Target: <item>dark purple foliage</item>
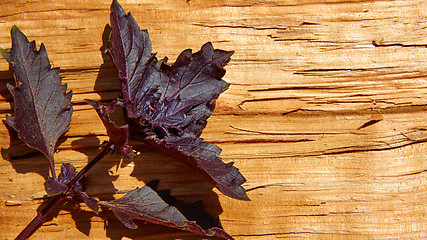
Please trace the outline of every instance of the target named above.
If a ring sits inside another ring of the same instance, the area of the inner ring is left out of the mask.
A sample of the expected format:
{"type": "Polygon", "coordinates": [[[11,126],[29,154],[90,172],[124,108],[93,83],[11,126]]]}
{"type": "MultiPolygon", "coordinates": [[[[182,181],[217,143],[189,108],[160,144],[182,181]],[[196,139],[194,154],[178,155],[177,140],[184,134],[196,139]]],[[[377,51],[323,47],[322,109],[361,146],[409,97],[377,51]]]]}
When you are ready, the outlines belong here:
{"type": "Polygon", "coordinates": [[[99,208],[98,201],[93,198],[89,197],[84,191],[83,185],[79,182],[78,182],[71,186],[69,186],[73,178],[78,174],[75,167],[69,163],[66,163],[61,166],[61,171],[58,177],[58,179],[50,178],[45,182],[45,189],[48,195],[51,196],[61,194],[65,194],[71,197],[78,195],[86,204],[90,208],[95,212],[98,213],[99,208]],[[72,191],[67,192],[70,187],[72,191]]]}
{"type": "Polygon", "coordinates": [[[108,51],[117,69],[120,82],[130,129],[130,137],[141,140],[146,143],[178,160],[182,161],[200,172],[222,192],[231,197],[244,200],[249,200],[245,191],[241,186],[246,180],[232,163],[226,164],[218,156],[221,149],[215,145],[207,143],[198,137],[206,125],[206,119],[211,115],[218,97],[229,85],[221,79],[225,75],[224,65],[233,53],[213,48],[211,43],[206,43],[199,52],[193,54],[191,50],[186,50],[181,53],[173,65],[166,65],[166,59],[159,61],[151,51],[151,44],[147,31],[140,29],[131,14],[127,15],[118,2],[114,0],[111,9],[110,19],[112,31],[111,40],[108,51]]]}
{"type": "Polygon", "coordinates": [[[44,184],[48,196],[52,197],[46,205],[18,236],[17,240],[26,239],[39,226],[51,210],[63,199],[86,203],[97,214],[100,206],[111,208],[115,216],[126,226],[133,229],[137,227],[133,220],[138,219],[204,235],[233,239],[218,224],[217,218],[212,218],[204,212],[200,201],[189,205],[175,199],[167,194],[159,195],[151,188],[147,186],[130,191],[122,198],[110,202],[96,200],[85,193],[81,180],[89,170],[114,148],[119,150],[123,156],[132,157],[133,152],[128,143],[129,137],[140,140],[156,149],[165,153],[197,170],[226,195],[240,200],[249,200],[242,185],[246,180],[232,163],[225,164],[219,156],[221,149],[215,145],[207,143],[199,137],[215,107],[215,102],[221,92],[225,91],[229,85],[221,79],[225,73],[223,66],[228,62],[233,52],[214,49],[211,43],[204,44],[199,52],[193,53],[189,49],[182,52],[173,65],[166,65],[167,59],[158,60],[152,52],[148,31],[141,30],[131,15],[127,15],[116,0],[112,1],[110,18],[112,30],[111,40],[108,50],[117,69],[124,101],[120,103],[124,108],[128,125],[118,126],[109,119],[109,114],[113,112],[118,102],[114,101],[108,107],[91,100],[85,100],[96,110],[104,125],[110,139],[104,146],[101,152],[78,172],[74,166],[68,163],[62,164],[60,174],[56,177],[54,169],[54,149],[58,138],[68,130],[73,110],[71,104],[72,92],[66,92],[67,85],[62,85],[58,67],[52,70],[44,45],[37,51],[35,42],[29,42],[26,36],[15,26],[11,29],[12,41],[12,49],[1,49],[1,54],[10,64],[14,72],[16,86],[7,86],[13,96],[15,108],[14,116],[7,116],[7,123],[17,131],[18,135],[28,146],[38,149],[49,158],[51,175],[44,184]]]}
{"type": "Polygon", "coordinates": [[[11,30],[12,44],[12,49],[1,50],[2,56],[10,63],[13,70],[16,84],[16,86],[6,85],[14,98],[15,113],[13,117],[7,116],[7,123],[16,130],[20,139],[24,141],[27,145],[40,151],[46,155],[49,159],[52,173],[54,175],[53,155],[55,146],[58,139],[62,134],[69,130],[68,126],[71,120],[71,116],[73,111],[70,102],[72,95],[71,91],[66,93],[67,85],[61,85],[61,79],[59,75],[59,68],[52,69],[47,54],[44,44],[41,44],[40,50],[37,51],[35,41],[29,42],[26,36],[14,25],[11,30]]]}
{"type": "Polygon", "coordinates": [[[102,121],[106,129],[108,135],[115,148],[120,150],[121,154],[126,157],[130,158],[133,154],[131,147],[128,144],[128,137],[129,133],[128,129],[128,125],[126,125],[119,127],[114,124],[109,118],[109,114],[113,112],[117,104],[117,101],[112,101],[109,107],[107,107],[96,101],[86,99],[85,101],[93,107],[94,107],[102,121]]]}
{"type": "Polygon", "coordinates": [[[147,186],[141,188],[137,188],[129,192],[124,196],[122,198],[107,202],[101,201],[98,204],[105,207],[111,208],[115,216],[127,227],[133,229],[139,227],[131,220],[136,219],[144,220],[149,222],[179,229],[209,236],[215,236],[230,239],[234,239],[222,229],[216,227],[208,229],[202,229],[196,222],[190,221],[176,208],[168,204],[161,199],[157,193],[147,186]]]}
{"type": "Polygon", "coordinates": [[[189,221],[193,221],[197,223],[202,229],[208,229],[220,226],[219,220],[218,216],[213,217],[208,214],[203,208],[203,201],[199,200],[192,203],[187,203],[183,201],[178,199],[171,195],[171,191],[168,189],[158,189],[159,180],[154,180],[147,183],[146,185],[152,189],[158,194],[160,198],[168,204],[178,209],[189,221]]]}

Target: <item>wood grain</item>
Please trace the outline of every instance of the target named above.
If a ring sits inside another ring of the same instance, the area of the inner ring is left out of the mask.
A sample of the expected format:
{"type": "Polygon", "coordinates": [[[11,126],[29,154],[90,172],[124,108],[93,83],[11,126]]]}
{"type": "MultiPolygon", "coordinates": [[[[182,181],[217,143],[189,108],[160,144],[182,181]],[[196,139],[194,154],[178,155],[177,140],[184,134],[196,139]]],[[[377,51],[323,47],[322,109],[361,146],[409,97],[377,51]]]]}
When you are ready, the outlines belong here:
{"type": "MultiPolygon", "coordinates": [[[[235,0],[229,1],[189,0],[122,0],[121,5],[133,15],[141,27],[148,29],[155,50],[160,58],[168,56],[171,63],[181,51],[188,48],[197,50],[208,40],[217,48],[236,51],[228,66],[225,78],[232,86],[219,98],[215,111],[201,137],[223,148],[221,156],[226,162],[233,161],[247,179],[245,184],[251,203],[225,197],[185,166],[138,143],[132,143],[141,154],[131,161],[120,163],[120,156],[115,154],[102,161],[88,176],[88,193],[100,199],[112,199],[153,179],[161,179],[160,188],[170,188],[174,196],[186,202],[202,199],[204,209],[212,214],[219,214],[223,228],[237,239],[414,239],[427,237],[427,163],[425,157],[427,150],[427,1],[351,1],[235,0]]],[[[97,154],[100,143],[107,139],[105,131],[95,112],[82,100],[89,98],[107,102],[119,96],[119,86],[113,65],[101,52],[103,30],[109,19],[109,1],[47,0],[43,1],[3,0],[0,5],[0,48],[10,48],[10,28],[15,24],[32,40],[45,44],[53,66],[60,67],[63,80],[74,93],[72,101],[75,109],[70,130],[61,140],[55,159],[57,168],[63,163],[70,162],[79,168],[97,154]]],[[[35,215],[44,198],[43,182],[48,173],[47,162],[42,155],[24,145],[2,121],[0,125],[2,156],[0,163],[0,235],[2,239],[13,239],[35,215]]],[[[107,211],[95,216],[87,207],[67,204],[56,211],[58,216],[46,222],[33,235],[31,239],[207,239],[188,233],[143,223],[138,230],[128,230],[107,211]]],[[[6,61],[0,61],[0,118],[4,120],[6,114],[12,114],[12,99],[4,85],[13,81],[6,61]]]]}

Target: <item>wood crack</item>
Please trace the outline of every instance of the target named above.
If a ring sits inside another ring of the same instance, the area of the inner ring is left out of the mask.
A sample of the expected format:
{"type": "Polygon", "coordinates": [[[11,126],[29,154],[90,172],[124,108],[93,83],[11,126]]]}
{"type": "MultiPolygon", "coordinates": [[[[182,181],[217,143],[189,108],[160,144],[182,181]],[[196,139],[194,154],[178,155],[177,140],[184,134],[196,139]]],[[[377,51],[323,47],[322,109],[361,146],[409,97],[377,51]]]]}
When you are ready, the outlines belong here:
{"type": "Polygon", "coordinates": [[[309,75],[313,73],[319,73],[338,72],[365,72],[369,71],[376,72],[380,70],[392,69],[396,67],[390,66],[392,67],[381,67],[361,68],[324,68],[312,69],[308,69],[296,72],[293,74],[300,75],[309,75]]]}
{"type": "Polygon", "coordinates": [[[41,13],[46,13],[62,11],[86,11],[90,12],[99,11],[109,11],[106,9],[67,9],[60,8],[56,9],[43,10],[31,11],[24,11],[11,14],[1,15],[0,14],[0,19],[24,14],[41,13]]]}
{"type": "Polygon", "coordinates": [[[333,235],[331,234],[338,235],[348,235],[347,231],[342,233],[338,232],[329,232],[311,231],[290,231],[288,232],[280,232],[268,233],[252,234],[248,234],[232,235],[234,236],[251,237],[268,236],[287,235],[301,235],[305,234],[320,235],[333,235]]]}
{"type": "Polygon", "coordinates": [[[427,44],[413,44],[395,43],[377,43],[376,41],[372,41],[372,45],[376,47],[395,47],[412,48],[426,48],[427,46],[427,44]]]}
{"type": "Polygon", "coordinates": [[[266,30],[286,30],[289,28],[285,27],[259,27],[240,25],[211,25],[199,23],[194,23],[191,25],[197,26],[211,28],[228,28],[245,29],[249,29],[261,31],[266,30]]]}

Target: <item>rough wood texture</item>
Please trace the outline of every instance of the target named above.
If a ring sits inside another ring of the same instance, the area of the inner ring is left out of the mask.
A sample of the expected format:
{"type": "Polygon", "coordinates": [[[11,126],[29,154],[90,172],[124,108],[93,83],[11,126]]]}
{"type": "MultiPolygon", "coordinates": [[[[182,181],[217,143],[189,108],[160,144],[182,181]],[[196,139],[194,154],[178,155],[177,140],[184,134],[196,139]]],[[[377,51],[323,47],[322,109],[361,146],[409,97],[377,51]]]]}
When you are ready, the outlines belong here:
{"type": "MultiPolygon", "coordinates": [[[[207,41],[212,41],[215,47],[236,52],[228,66],[225,78],[232,86],[220,98],[203,136],[209,142],[217,144],[224,150],[221,155],[226,162],[233,161],[249,181],[244,185],[252,202],[247,202],[226,198],[186,167],[142,145],[134,146],[142,153],[131,162],[119,163],[119,155],[115,154],[101,162],[88,176],[88,193],[100,199],[112,199],[137,186],[154,179],[161,179],[160,188],[172,188],[172,194],[187,202],[204,199],[204,208],[210,213],[219,214],[223,227],[237,239],[270,239],[293,238],[328,239],[361,239],[418,238],[427,237],[427,163],[425,155],[427,151],[427,3],[420,1],[311,1],[275,0],[265,1],[241,0],[226,1],[194,0],[121,0],[122,6],[133,14],[140,26],[147,28],[159,57],[168,56],[171,63],[182,50],[189,48],[197,50],[207,41]]],[[[67,161],[80,168],[97,153],[99,144],[106,139],[105,131],[96,114],[82,99],[89,98],[108,102],[117,97],[119,92],[115,71],[110,60],[101,54],[103,28],[109,21],[109,1],[48,0],[44,1],[4,1],[0,3],[0,46],[10,48],[10,29],[14,23],[32,40],[45,43],[52,65],[61,68],[62,79],[74,93],[73,102],[75,111],[70,130],[61,140],[56,156],[56,167],[67,161]]],[[[47,162],[41,154],[24,146],[13,132],[9,132],[4,121],[0,125],[2,156],[0,163],[0,235],[2,239],[13,239],[36,214],[44,195],[43,182],[48,173],[47,162]]],[[[206,239],[199,236],[149,224],[140,224],[139,230],[128,230],[108,213],[94,215],[87,208],[66,204],[55,218],[48,221],[33,235],[31,239],[206,239]]],[[[6,61],[0,61],[0,118],[4,120],[6,114],[11,114],[11,97],[4,84],[13,82],[6,61]]]]}

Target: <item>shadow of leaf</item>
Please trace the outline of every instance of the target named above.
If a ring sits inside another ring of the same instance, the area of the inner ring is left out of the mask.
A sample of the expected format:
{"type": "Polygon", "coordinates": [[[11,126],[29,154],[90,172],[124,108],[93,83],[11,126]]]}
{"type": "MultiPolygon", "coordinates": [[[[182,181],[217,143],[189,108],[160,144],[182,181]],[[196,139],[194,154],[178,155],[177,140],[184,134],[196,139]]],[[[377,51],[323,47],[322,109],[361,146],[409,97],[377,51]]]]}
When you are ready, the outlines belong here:
{"type": "MultiPolygon", "coordinates": [[[[1,147],[1,154],[4,159],[9,160],[17,173],[24,173],[34,172],[39,174],[46,179],[49,175],[49,163],[47,158],[42,153],[35,149],[29,147],[22,141],[18,137],[17,133],[13,128],[9,127],[6,121],[6,118],[2,119],[2,123],[8,131],[9,139],[9,147],[7,148],[1,147]],[[31,165],[27,163],[31,161],[31,165]]],[[[8,84],[15,85],[15,82],[13,78],[13,72],[11,68],[6,71],[0,71],[0,96],[11,106],[7,109],[0,111],[0,114],[14,115],[14,109],[13,98],[6,86],[8,84]]],[[[58,146],[66,140],[66,137],[62,136],[57,140],[56,146],[58,146]]]]}
{"type": "Polygon", "coordinates": [[[148,183],[156,180],[160,180],[159,189],[170,189],[172,196],[186,203],[191,203],[202,200],[203,204],[203,208],[210,216],[217,216],[223,212],[219,202],[217,194],[212,191],[213,187],[204,177],[180,161],[177,161],[162,153],[157,151],[146,145],[137,141],[132,140],[130,143],[134,150],[141,153],[133,159],[135,166],[131,175],[141,181],[148,183]]]}
{"type": "MultiPolygon", "coordinates": [[[[99,199],[104,201],[113,200],[117,190],[114,186],[113,181],[117,180],[118,176],[114,176],[110,175],[109,171],[113,166],[117,165],[120,159],[120,154],[113,154],[106,157],[96,164],[87,174],[84,180],[85,190],[88,195],[99,198],[99,199]]],[[[94,135],[89,135],[82,138],[75,140],[71,143],[72,147],[77,151],[81,152],[87,156],[89,161],[95,157],[100,151],[99,149],[92,146],[101,146],[99,139],[94,135]]]]}
{"type": "Polygon", "coordinates": [[[95,83],[94,87],[94,91],[100,96],[99,101],[105,103],[109,103],[113,100],[120,96],[121,92],[120,86],[118,78],[115,67],[109,56],[108,57],[105,51],[108,44],[111,31],[111,27],[107,24],[104,29],[102,36],[103,45],[100,48],[100,52],[104,62],[100,65],[98,74],[95,83]]]}
{"type": "MultiPolygon", "coordinates": [[[[71,216],[75,223],[76,228],[81,232],[87,236],[89,236],[90,231],[91,227],[91,219],[97,215],[94,212],[90,211],[81,210],[80,205],[81,203],[66,201],[62,201],[55,207],[51,211],[44,221],[43,223],[47,223],[47,224],[59,215],[60,211],[64,211],[68,212],[71,216]]],[[[39,212],[43,209],[50,199],[44,199],[43,203],[37,208],[37,212],[39,212]]]]}
{"type": "Polygon", "coordinates": [[[216,240],[222,238],[202,236],[192,233],[179,230],[163,226],[136,220],[134,222],[138,225],[138,229],[128,229],[115,217],[111,211],[104,211],[99,215],[106,220],[105,224],[106,236],[113,240],[120,240],[124,238],[134,239],[155,240],[174,240],[178,239],[185,240],[216,240]]]}
{"type": "MultiPolygon", "coordinates": [[[[193,239],[219,239],[221,238],[203,236],[159,225],[148,223],[134,219],[135,223],[140,227],[136,230],[128,229],[119,221],[114,216],[111,212],[104,212],[106,220],[107,218],[106,224],[107,236],[113,239],[121,239],[125,237],[136,239],[142,236],[146,239],[184,239],[188,240],[193,239]]],[[[157,188],[160,182],[159,180],[154,180],[146,184],[156,191],[159,196],[167,203],[177,208],[185,217],[191,221],[194,221],[202,227],[206,229],[219,226],[218,218],[213,218],[204,211],[202,209],[201,200],[191,204],[187,204],[177,199],[170,195],[170,190],[158,190],[157,188]]]]}
{"type": "MultiPolygon", "coordinates": [[[[34,172],[39,174],[46,179],[49,174],[49,163],[47,159],[43,154],[36,150],[27,146],[26,144],[19,139],[17,133],[13,128],[9,127],[7,123],[5,118],[1,121],[7,130],[9,137],[9,147],[7,148],[1,147],[1,153],[2,157],[10,162],[17,173],[24,173],[34,172]],[[30,160],[31,164],[27,164],[30,160]]],[[[11,69],[5,71],[0,71],[0,95],[10,106],[9,108],[2,111],[0,113],[9,115],[13,115],[13,108],[14,108],[12,95],[11,95],[6,86],[8,84],[15,84],[13,77],[13,73],[11,69]]]]}
{"type": "MultiPolygon", "coordinates": [[[[131,176],[136,178],[140,181],[147,183],[156,180],[160,180],[158,184],[160,189],[172,189],[167,194],[172,205],[176,204],[180,205],[181,210],[186,211],[190,219],[198,218],[206,220],[198,220],[201,225],[205,227],[212,227],[213,221],[217,225],[219,225],[218,219],[209,216],[218,216],[222,211],[217,194],[212,191],[213,186],[200,175],[181,162],[174,160],[162,153],[156,151],[142,143],[135,141],[130,141],[130,144],[135,151],[142,153],[131,159],[123,159],[120,168],[132,162],[135,166],[131,176]],[[191,216],[191,208],[199,210],[205,209],[204,216],[191,216]],[[190,208],[186,203],[195,203],[190,208]]],[[[106,227],[107,236],[113,239],[120,239],[125,236],[132,238],[137,238],[144,235],[144,239],[170,239],[176,239],[177,236],[184,239],[207,239],[206,235],[201,237],[193,234],[152,224],[147,224],[139,230],[130,230],[125,227],[110,213],[106,227]]],[[[103,45],[100,49],[104,62],[100,67],[97,79],[95,85],[95,91],[100,95],[100,101],[106,104],[113,100],[112,93],[117,92],[117,97],[120,96],[121,91],[115,67],[110,58],[105,52],[111,30],[110,26],[107,24],[102,35],[103,45]]],[[[117,125],[124,125],[124,113],[117,110],[110,116],[117,125]]],[[[105,172],[113,166],[103,162],[107,165],[103,169],[105,172]]],[[[93,174],[98,177],[97,173],[102,174],[102,168],[101,171],[93,174]]],[[[91,184],[97,184],[93,181],[88,186],[88,192],[91,184]]],[[[101,182],[111,182],[105,179],[101,182]]]]}
{"type": "MultiPolygon", "coordinates": [[[[158,193],[169,203],[178,207],[190,220],[194,220],[204,227],[219,223],[216,217],[213,218],[209,216],[218,216],[222,211],[217,194],[212,191],[213,186],[201,176],[185,165],[168,157],[162,153],[158,152],[139,142],[134,141],[130,143],[135,150],[142,153],[131,160],[122,161],[122,166],[134,161],[135,167],[130,175],[146,183],[155,180],[161,180],[158,184],[160,189],[172,189],[158,193]],[[194,209],[208,212],[200,215],[192,213],[194,209]],[[200,217],[206,220],[196,220],[200,217]],[[188,207],[187,203],[194,203],[188,207]]],[[[148,223],[144,225],[143,221],[136,221],[141,228],[135,230],[127,229],[122,223],[115,218],[111,211],[101,211],[99,216],[107,219],[105,228],[107,236],[112,239],[120,239],[127,237],[134,239],[140,238],[149,239],[219,239],[214,237],[201,236],[175,229],[148,223]]],[[[8,149],[1,148],[2,156],[10,161],[14,169],[19,173],[36,172],[46,178],[49,173],[49,165],[47,159],[39,152],[26,146],[23,142],[19,140],[14,130],[8,127],[10,139],[10,145],[8,149]],[[30,158],[31,164],[27,164],[30,158]]],[[[103,159],[89,171],[85,180],[86,192],[91,196],[105,201],[113,200],[117,190],[112,183],[119,177],[110,175],[109,170],[118,164],[121,156],[117,153],[103,159]]],[[[109,102],[120,95],[120,86],[114,65],[104,51],[111,29],[108,25],[104,28],[103,39],[104,45],[100,49],[104,62],[100,67],[93,91],[99,94],[101,102],[109,102]]],[[[65,202],[56,207],[45,221],[49,221],[58,215],[61,209],[70,212],[78,230],[89,237],[91,228],[91,219],[96,213],[81,210],[76,203],[69,203],[65,202]]],[[[93,159],[99,152],[98,148],[101,144],[97,136],[93,135],[87,135],[70,143],[72,148],[86,155],[89,160],[93,159]]],[[[12,114],[13,105],[12,97],[5,86],[7,82],[13,84],[13,76],[11,71],[2,71],[0,75],[0,95],[10,103],[10,109],[2,112],[12,114]]],[[[117,111],[112,116],[116,123],[123,122],[123,114],[117,111]]],[[[41,204],[38,209],[39,211],[44,208],[45,204],[41,204]]],[[[65,137],[61,137],[58,144],[65,140],[65,137]]],[[[4,119],[3,124],[7,125],[4,119]]]]}

